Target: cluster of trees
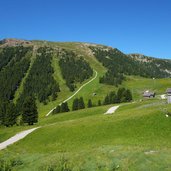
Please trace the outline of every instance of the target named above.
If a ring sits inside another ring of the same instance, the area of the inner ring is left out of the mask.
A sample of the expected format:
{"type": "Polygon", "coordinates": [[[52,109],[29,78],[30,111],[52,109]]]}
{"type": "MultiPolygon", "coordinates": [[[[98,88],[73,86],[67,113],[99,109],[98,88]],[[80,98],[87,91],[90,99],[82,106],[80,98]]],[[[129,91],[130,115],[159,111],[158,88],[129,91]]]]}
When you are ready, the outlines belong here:
{"type": "Polygon", "coordinates": [[[0,125],[4,125],[4,126],[8,127],[12,126],[16,124],[22,124],[27,123],[28,125],[32,125],[37,122],[38,122],[38,115],[37,108],[36,104],[35,99],[34,97],[28,96],[24,101],[22,108],[20,110],[21,114],[21,118],[19,122],[17,121],[18,115],[19,117],[18,112],[20,112],[16,109],[18,109],[14,103],[10,101],[6,101],[0,102],[0,125]]]}
{"type": "Polygon", "coordinates": [[[109,49],[98,47],[94,47],[90,46],[91,50],[93,51],[95,56],[108,70],[104,76],[99,79],[99,82],[102,83],[118,86],[125,79],[125,75],[137,75],[149,78],[153,78],[153,77],[157,78],[161,78],[170,76],[170,74],[166,72],[165,71],[164,66],[171,67],[171,63],[167,62],[168,61],[156,60],[151,60],[151,62],[142,62],[134,59],[124,54],[117,49],[107,48],[109,49]],[[163,69],[159,69],[159,67],[163,67],[163,69]]]}
{"type": "Polygon", "coordinates": [[[79,82],[80,83],[87,79],[93,75],[93,71],[87,62],[81,57],[81,58],[77,56],[74,52],[70,51],[63,50],[63,53],[60,55],[61,57],[59,61],[59,66],[60,66],[63,78],[66,80],[66,85],[69,87],[70,91],[74,91],[76,87],[76,85],[75,84],[79,82]]]}
{"type": "Polygon", "coordinates": [[[84,109],[85,108],[85,104],[83,98],[84,97],[79,97],[81,98],[75,98],[73,101],[72,109],[73,111],[81,109],[84,109]]]}
{"type": "Polygon", "coordinates": [[[70,110],[68,106],[68,104],[69,103],[66,102],[62,103],[62,104],[57,106],[53,111],[52,113],[54,114],[66,112],[69,112],[70,110]]]}
{"type": "MultiPolygon", "coordinates": [[[[25,48],[21,46],[22,47],[17,47],[5,48],[1,54],[0,61],[4,59],[6,56],[3,55],[7,55],[7,59],[11,59],[7,65],[7,61],[5,66],[1,65],[1,67],[3,66],[2,70],[0,72],[0,83],[1,87],[0,92],[0,100],[5,101],[12,100],[14,97],[15,92],[17,89],[22,79],[25,75],[29,67],[30,63],[30,58],[25,54],[29,53],[30,50],[31,52],[31,48],[25,48]],[[9,55],[8,53],[9,51],[9,55]]],[[[4,62],[3,64],[5,64],[4,62]]]]}
{"type": "Polygon", "coordinates": [[[123,88],[119,88],[117,92],[113,91],[106,95],[106,96],[103,102],[104,105],[119,103],[126,102],[130,102],[132,99],[132,94],[130,90],[128,89],[123,88]]]}
{"type": "MultiPolygon", "coordinates": [[[[72,111],[79,110],[80,109],[84,109],[85,108],[85,104],[83,98],[84,97],[79,97],[81,98],[75,98],[73,101],[72,107],[72,111]]],[[[66,102],[62,103],[63,104],[57,106],[53,111],[53,114],[61,113],[65,112],[69,112],[70,110],[68,106],[68,104],[69,103],[66,102]]],[[[88,106],[91,107],[92,107],[92,103],[91,105],[88,106]]]]}
{"type": "Polygon", "coordinates": [[[39,101],[44,103],[45,104],[46,104],[48,99],[49,99],[49,96],[52,96],[52,100],[55,100],[57,97],[57,92],[61,91],[60,90],[59,85],[55,80],[53,76],[54,71],[51,65],[52,53],[51,49],[47,47],[42,47],[37,50],[37,55],[35,60],[32,66],[24,84],[24,88],[22,93],[18,101],[18,106],[21,107],[26,96],[35,96],[39,101]]]}

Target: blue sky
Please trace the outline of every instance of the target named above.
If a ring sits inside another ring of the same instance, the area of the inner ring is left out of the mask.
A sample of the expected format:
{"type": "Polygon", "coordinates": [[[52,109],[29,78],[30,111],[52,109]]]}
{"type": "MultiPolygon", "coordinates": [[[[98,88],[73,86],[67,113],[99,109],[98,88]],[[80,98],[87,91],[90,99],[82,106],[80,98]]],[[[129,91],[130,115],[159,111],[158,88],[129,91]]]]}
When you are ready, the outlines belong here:
{"type": "Polygon", "coordinates": [[[0,0],[0,39],[7,38],[18,38],[31,40],[35,39],[55,41],[65,41],[88,42],[103,44],[115,47],[126,53],[140,53],[151,56],[165,58],[171,58],[171,0],[26,0],[28,1],[20,0],[0,0]]]}

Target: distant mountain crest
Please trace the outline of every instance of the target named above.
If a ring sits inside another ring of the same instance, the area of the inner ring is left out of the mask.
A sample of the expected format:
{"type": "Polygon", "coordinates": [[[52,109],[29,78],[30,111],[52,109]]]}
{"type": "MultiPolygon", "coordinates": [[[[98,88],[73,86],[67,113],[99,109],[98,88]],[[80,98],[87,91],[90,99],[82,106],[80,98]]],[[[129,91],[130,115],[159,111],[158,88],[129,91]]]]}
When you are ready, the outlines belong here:
{"type": "Polygon", "coordinates": [[[27,45],[31,44],[31,41],[22,40],[18,39],[8,38],[10,39],[4,39],[0,41],[0,45],[7,46],[16,46],[23,45],[27,45]]]}

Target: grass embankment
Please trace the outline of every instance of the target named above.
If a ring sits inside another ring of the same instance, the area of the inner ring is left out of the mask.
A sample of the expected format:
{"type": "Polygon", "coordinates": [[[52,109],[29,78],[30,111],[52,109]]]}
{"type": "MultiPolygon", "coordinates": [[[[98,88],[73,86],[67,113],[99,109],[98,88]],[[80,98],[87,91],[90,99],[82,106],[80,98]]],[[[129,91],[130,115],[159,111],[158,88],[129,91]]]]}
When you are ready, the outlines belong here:
{"type": "Polygon", "coordinates": [[[150,100],[121,106],[114,115],[103,115],[109,106],[105,106],[69,113],[60,114],[41,121],[40,125],[45,125],[45,126],[34,132],[24,139],[0,153],[4,159],[7,153],[9,158],[16,154],[22,160],[23,164],[16,169],[19,170],[30,170],[28,169],[37,170],[45,166],[57,165],[53,167],[59,167],[61,162],[70,165],[67,166],[79,170],[83,169],[88,170],[112,170],[111,168],[119,167],[119,170],[167,170],[171,169],[170,161],[171,159],[171,126],[170,128],[171,118],[166,118],[163,111],[164,107],[171,111],[171,106],[164,103],[158,100],[150,100]]]}

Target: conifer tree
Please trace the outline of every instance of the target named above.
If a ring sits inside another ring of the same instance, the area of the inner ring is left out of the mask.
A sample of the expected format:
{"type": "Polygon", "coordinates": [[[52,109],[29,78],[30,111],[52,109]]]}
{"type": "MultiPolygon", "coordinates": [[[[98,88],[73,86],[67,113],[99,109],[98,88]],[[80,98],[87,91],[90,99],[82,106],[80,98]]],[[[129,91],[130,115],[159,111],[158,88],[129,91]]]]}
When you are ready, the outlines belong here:
{"type": "Polygon", "coordinates": [[[103,105],[101,104],[101,100],[98,100],[98,106],[99,106],[103,105]]]}
{"type": "Polygon", "coordinates": [[[105,105],[110,104],[110,101],[108,93],[104,100],[103,104],[105,105]]]}
{"type": "Polygon", "coordinates": [[[53,114],[60,113],[61,111],[61,106],[59,105],[54,109],[53,114]]]}
{"type": "Polygon", "coordinates": [[[59,112],[69,112],[69,110],[67,102],[65,102],[61,104],[61,111],[59,112]]]}
{"type": "Polygon", "coordinates": [[[88,100],[88,106],[87,104],[88,108],[91,108],[93,106],[92,103],[91,99],[88,100]]]}
{"type": "Polygon", "coordinates": [[[83,97],[80,97],[78,104],[78,109],[84,109],[85,107],[85,106],[84,102],[83,97]]]}
{"type": "Polygon", "coordinates": [[[38,116],[37,107],[35,102],[35,98],[31,96],[28,96],[25,100],[23,105],[22,114],[22,119],[24,123],[28,123],[28,125],[33,125],[33,124],[38,122],[38,116]]]}
{"type": "Polygon", "coordinates": [[[78,106],[79,102],[78,98],[75,98],[73,102],[72,108],[73,112],[74,110],[78,110],[78,106]]]}
{"type": "Polygon", "coordinates": [[[128,88],[125,92],[125,97],[126,101],[130,102],[132,99],[132,94],[130,90],[128,88]]]}

